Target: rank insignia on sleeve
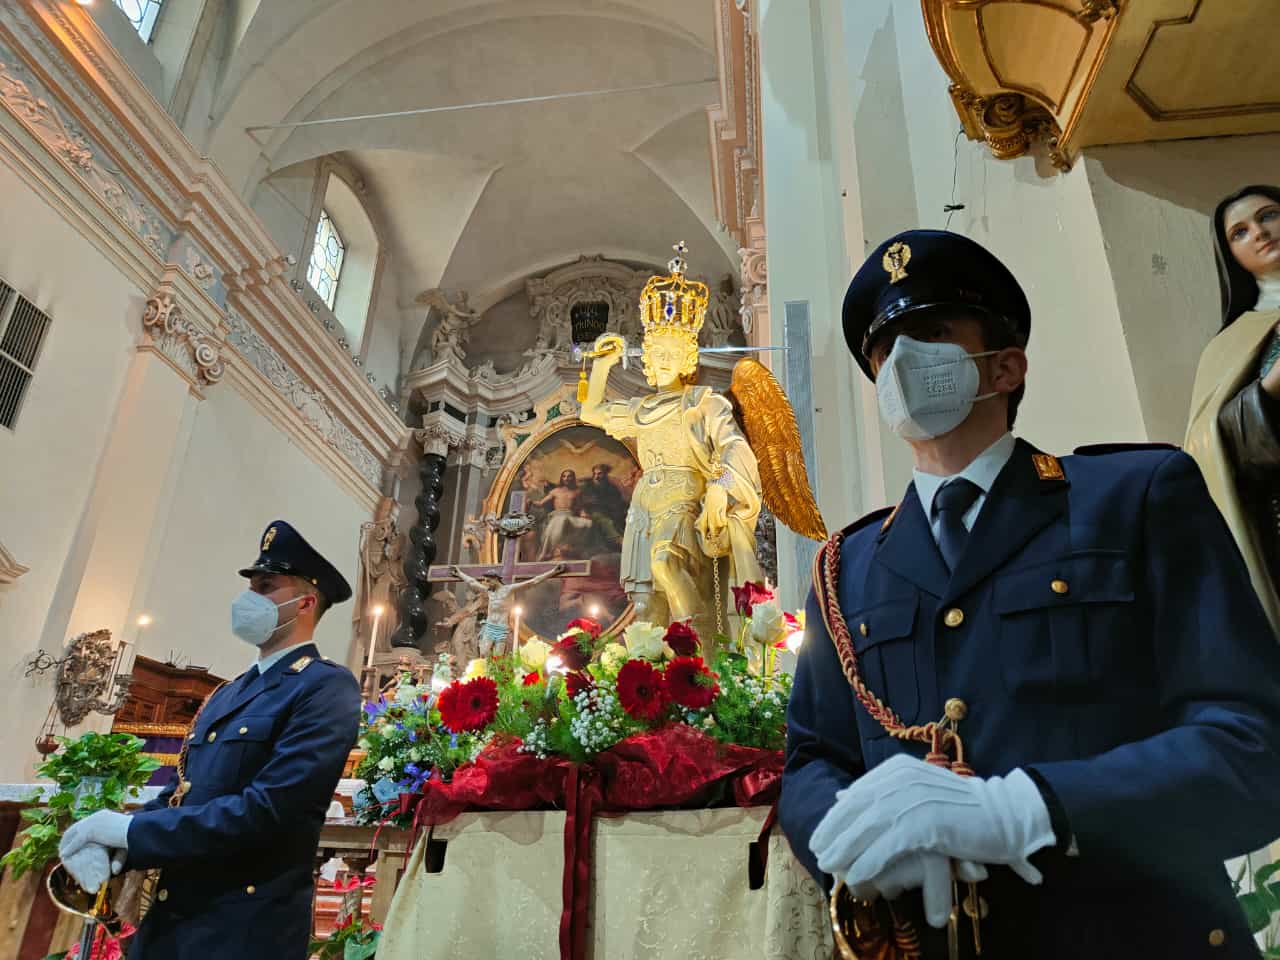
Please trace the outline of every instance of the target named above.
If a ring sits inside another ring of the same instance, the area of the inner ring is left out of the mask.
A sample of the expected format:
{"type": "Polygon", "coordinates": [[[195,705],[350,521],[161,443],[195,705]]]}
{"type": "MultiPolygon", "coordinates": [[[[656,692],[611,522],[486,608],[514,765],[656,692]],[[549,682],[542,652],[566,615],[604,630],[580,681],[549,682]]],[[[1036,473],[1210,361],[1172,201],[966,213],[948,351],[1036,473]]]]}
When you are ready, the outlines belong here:
{"type": "Polygon", "coordinates": [[[1060,461],[1052,455],[1039,453],[1033,455],[1033,462],[1040,480],[1044,481],[1065,479],[1065,476],[1060,461]]]}
{"type": "Polygon", "coordinates": [[[313,658],[309,655],[303,655],[291,663],[289,667],[290,671],[296,673],[300,673],[308,667],[313,662],[313,658]]]}

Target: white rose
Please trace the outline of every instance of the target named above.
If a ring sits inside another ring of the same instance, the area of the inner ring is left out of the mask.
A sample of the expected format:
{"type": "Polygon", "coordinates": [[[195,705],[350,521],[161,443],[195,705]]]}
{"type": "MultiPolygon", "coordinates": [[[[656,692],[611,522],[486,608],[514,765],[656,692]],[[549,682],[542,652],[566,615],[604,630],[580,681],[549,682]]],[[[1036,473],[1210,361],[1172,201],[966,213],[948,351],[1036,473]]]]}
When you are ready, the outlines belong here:
{"type": "Polygon", "coordinates": [[[783,611],[777,601],[768,601],[755,605],[752,612],[751,633],[754,640],[763,645],[770,645],[780,639],[785,631],[786,627],[783,611]]]}
{"type": "Polygon", "coordinates": [[[378,769],[385,772],[391,771],[394,767],[394,759],[391,757],[385,757],[380,759],[377,765],[378,769]]]}
{"type": "Polygon", "coordinates": [[[550,650],[550,645],[540,639],[532,638],[524,643],[520,648],[519,655],[522,662],[529,671],[534,672],[541,670],[545,663],[550,650]]]}
{"type": "Polygon", "coordinates": [[[627,648],[616,642],[610,642],[603,650],[601,656],[601,665],[606,671],[615,672],[619,670],[628,658],[627,648]]]}
{"type": "Polygon", "coordinates": [[[671,652],[664,640],[666,630],[646,621],[636,621],[624,630],[624,639],[628,653],[633,658],[649,660],[662,660],[671,652]]]}

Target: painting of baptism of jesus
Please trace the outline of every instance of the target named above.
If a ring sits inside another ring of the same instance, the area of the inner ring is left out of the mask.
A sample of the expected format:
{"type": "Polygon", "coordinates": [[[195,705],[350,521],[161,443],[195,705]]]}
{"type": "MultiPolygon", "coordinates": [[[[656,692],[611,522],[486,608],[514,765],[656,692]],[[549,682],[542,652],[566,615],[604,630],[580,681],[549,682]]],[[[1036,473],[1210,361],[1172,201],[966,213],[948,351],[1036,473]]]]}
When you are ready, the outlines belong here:
{"type": "Polygon", "coordinates": [[[502,496],[502,512],[510,511],[510,496],[517,491],[525,493],[525,510],[536,518],[535,529],[520,539],[519,561],[591,561],[589,576],[556,578],[522,592],[522,634],[530,631],[552,640],[576,617],[593,616],[607,627],[625,614],[629,602],[619,583],[622,538],[630,501],[642,469],[628,447],[595,427],[573,421],[536,441],[515,467],[509,487],[502,496]]]}

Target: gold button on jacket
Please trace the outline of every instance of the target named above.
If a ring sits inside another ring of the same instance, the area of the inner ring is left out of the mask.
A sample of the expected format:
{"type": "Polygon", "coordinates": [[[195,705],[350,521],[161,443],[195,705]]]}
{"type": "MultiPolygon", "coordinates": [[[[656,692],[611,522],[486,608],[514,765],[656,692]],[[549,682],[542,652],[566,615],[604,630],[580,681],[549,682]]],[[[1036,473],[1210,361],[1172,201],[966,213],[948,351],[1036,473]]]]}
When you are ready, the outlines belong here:
{"type": "Polygon", "coordinates": [[[947,627],[952,628],[956,628],[963,624],[965,617],[963,611],[958,608],[951,608],[944,614],[944,622],[947,627]]]}
{"type": "Polygon", "coordinates": [[[207,742],[211,743],[215,741],[217,736],[216,732],[211,731],[207,737],[207,742]]]}

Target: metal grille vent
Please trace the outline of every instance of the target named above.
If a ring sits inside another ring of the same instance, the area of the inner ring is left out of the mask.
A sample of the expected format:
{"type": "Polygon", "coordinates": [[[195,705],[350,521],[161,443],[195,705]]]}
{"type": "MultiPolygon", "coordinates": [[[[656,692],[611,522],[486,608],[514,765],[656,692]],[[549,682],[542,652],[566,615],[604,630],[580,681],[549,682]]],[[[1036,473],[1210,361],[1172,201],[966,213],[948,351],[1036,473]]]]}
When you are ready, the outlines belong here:
{"type": "Polygon", "coordinates": [[[0,426],[13,429],[42,348],[51,321],[49,317],[5,283],[0,280],[0,426]]]}

